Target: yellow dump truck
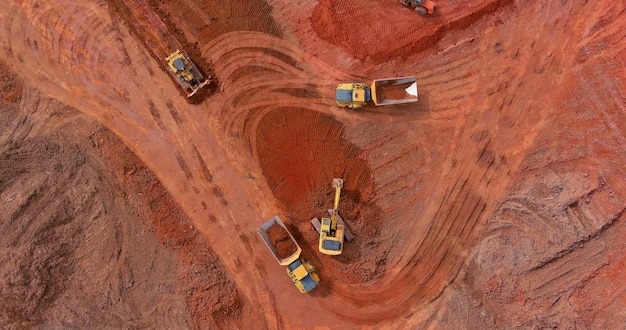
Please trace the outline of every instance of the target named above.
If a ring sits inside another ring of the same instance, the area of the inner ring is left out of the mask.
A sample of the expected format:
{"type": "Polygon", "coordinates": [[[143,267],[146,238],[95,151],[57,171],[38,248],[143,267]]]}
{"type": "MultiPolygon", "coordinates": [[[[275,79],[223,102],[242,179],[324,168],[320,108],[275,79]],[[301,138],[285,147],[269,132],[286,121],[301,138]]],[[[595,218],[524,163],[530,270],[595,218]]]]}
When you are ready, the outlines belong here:
{"type": "Polygon", "coordinates": [[[204,77],[194,63],[190,60],[188,56],[183,53],[179,50],[176,50],[175,52],[169,55],[166,59],[168,66],[167,65],[169,71],[177,82],[183,89],[188,97],[192,97],[194,95],[203,87],[209,84],[210,79],[204,77]]]}
{"type": "Polygon", "coordinates": [[[272,253],[280,265],[287,266],[286,272],[296,287],[303,293],[313,290],[318,284],[320,280],[313,266],[310,262],[300,258],[300,255],[302,250],[284,224],[277,215],[269,220],[259,227],[257,231],[263,241],[272,253]]]}
{"type": "Polygon", "coordinates": [[[409,103],[418,101],[418,92],[417,88],[416,77],[412,76],[404,77],[380,79],[374,80],[370,86],[364,83],[343,83],[338,85],[336,89],[336,102],[339,106],[357,109],[371,101],[377,106],[382,105],[389,105],[409,103]]]}

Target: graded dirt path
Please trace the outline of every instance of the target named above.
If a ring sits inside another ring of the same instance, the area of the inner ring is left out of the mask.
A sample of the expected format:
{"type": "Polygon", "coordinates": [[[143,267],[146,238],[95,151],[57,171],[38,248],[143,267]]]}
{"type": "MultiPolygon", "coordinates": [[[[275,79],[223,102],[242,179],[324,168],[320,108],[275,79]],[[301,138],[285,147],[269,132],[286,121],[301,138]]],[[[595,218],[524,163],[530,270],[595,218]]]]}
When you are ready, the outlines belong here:
{"type": "Polygon", "coordinates": [[[450,327],[463,322],[468,328],[567,325],[604,326],[624,322],[624,286],[607,291],[602,289],[623,271],[626,189],[623,180],[626,102],[624,98],[625,54],[624,3],[479,2],[439,1],[440,10],[432,18],[423,18],[391,1],[374,1],[371,6],[324,1],[293,4],[289,1],[128,1],[83,5],[72,2],[0,3],[0,59],[31,86],[101,122],[123,140],[150,168],[205,237],[244,300],[258,307],[260,328],[356,328],[369,325],[397,328],[419,325],[450,327]],[[256,234],[256,227],[275,214],[281,215],[321,277],[321,287],[307,295],[298,293],[256,234]],[[421,98],[417,104],[392,107],[367,106],[357,113],[334,105],[334,88],[339,81],[363,80],[416,74],[421,98]],[[214,94],[192,105],[183,98],[157,58],[172,44],[195,48],[190,53],[218,79],[214,94]],[[332,206],[332,180],[336,176],[346,180],[340,212],[356,236],[341,257],[333,258],[317,253],[317,237],[308,221],[332,206]],[[138,31],[149,22],[167,30],[176,41],[145,42],[165,35],[138,31]],[[133,14],[148,10],[161,19],[132,24],[133,14]]]}

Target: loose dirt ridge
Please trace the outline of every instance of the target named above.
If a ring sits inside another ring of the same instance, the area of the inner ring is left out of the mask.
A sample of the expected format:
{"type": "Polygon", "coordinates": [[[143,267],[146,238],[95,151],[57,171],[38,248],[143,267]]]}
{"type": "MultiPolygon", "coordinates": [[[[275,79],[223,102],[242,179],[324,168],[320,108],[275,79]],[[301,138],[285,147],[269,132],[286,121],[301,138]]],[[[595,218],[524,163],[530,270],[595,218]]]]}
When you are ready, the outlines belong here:
{"type": "MultiPolygon", "coordinates": [[[[163,271],[205,252],[202,271],[222,274],[207,281],[222,283],[229,294],[225,305],[207,303],[215,292],[197,293],[204,278],[189,280],[187,301],[177,296],[157,306],[172,309],[152,315],[183,315],[179,319],[151,321],[148,326],[208,327],[222,324],[276,328],[358,328],[364,326],[403,328],[416,326],[485,328],[490,327],[611,327],[626,322],[622,274],[626,257],[624,212],[626,208],[625,155],[626,4],[620,3],[486,1],[438,1],[440,10],[433,18],[424,18],[392,1],[374,1],[370,7],[349,2],[219,1],[180,0],[167,2],[131,0],[82,4],[61,1],[7,2],[0,4],[0,61],[27,83],[21,104],[2,117],[18,126],[2,127],[2,161],[16,159],[10,145],[82,123],[74,120],[49,120],[51,114],[36,111],[69,105],[114,132],[152,171],[208,243],[188,243],[196,238],[179,215],[170,225],[154,222],[158,244],[181,247],[159,269],[163,271]],[[195,105],[186,103],[155,54],[170,41],[152,45],[141,38],[155,38],[131,23],[134,8],[154,12],[179,44],[196,49],[191,55],[209,64],[219,83],[214,94],[195,105]],[[337,82],[416,75],[421,98],[417,104],[388,107],[368,106],[358,113],[334,106],[333,93],[337,82]],[[320,287],[308,295],[298,293],[255,232],[258,226],[278,212],[321,277],[320,287]],[[346,180],[339,211],[357,237],[338,259],[317,253],[317,237],[308,220],[323,216],[332,203],[332,179],[336,176],[346,180]],[[19,127],[23,121],[35,123],[27,130],[19,127]]],[[[125,319],[105,320],[88,317],[53,316],[54,303],[75,290],[59,276],[37,306],[23,305],[8,318],[13,323],[132,326],[145,326],[125,319]],[[37,312],[34,321],[21,316],[37,312]]],[[[106,208],[84,196],[110,195],[103,205],[125,203],[114,183],[71,195],[81,183],[68,183],[66,196],[70,202],[82,201],[65,213],[102,214],[106,208]]],[[[42,268],[62,273],[77,269],[76,252],[91,228],[76,220],[58,237],[79,236],[51,251],[68,251],[61,260],[42,268]]],[[[20,189],[5,179],[18,175],[3,168],[0,203],[14,209],[10,196],[54,189],[45,183],[20,189]]],[[[2,225],[5,231],[21,232],[19,206],[2,225]]],[[[139,234],[129,230],[121,235],[120,250],[133,245],[139,234]]],[[[115,266],[124,269],[143,269],[139,260],[115,266]]],[[[168,222],[165,211],[145,216],[168,222]]],[[[25,154],[48,155],[48,151],[32,147],[25,154]]],[[[70,172],[81,171],[91,160],[74,164],[70,172]]],[[[20,92],[18,87],[6,89],[10,101],[20,92]]],[[[83,149],[62,139],[59,148],[83,149]]],[[[112,231],[124,221],[101,223],[112,231]]],[[[121,295],[132,292],[120,285],[121,295]]],[[[10,280],[1,286],[15,288],[10,280]]]]}

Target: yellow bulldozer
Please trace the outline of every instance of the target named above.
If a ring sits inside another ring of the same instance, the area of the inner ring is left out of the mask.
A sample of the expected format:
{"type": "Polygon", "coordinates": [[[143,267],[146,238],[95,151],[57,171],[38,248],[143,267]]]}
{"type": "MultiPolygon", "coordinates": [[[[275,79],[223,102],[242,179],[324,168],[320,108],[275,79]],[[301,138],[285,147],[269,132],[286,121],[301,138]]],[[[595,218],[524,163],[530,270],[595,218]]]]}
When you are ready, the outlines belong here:
{"type": "Polygon", "coordinates": [[[183,89],[186,93],[187,97],[191,97],[197,93],[201,88],[209,84],[210,79],[204,77],[192,61],[187,56],[177,49],[174,53],[170,54],[166,59],[168,65],[168,69],[177,82],[183,89]]]}

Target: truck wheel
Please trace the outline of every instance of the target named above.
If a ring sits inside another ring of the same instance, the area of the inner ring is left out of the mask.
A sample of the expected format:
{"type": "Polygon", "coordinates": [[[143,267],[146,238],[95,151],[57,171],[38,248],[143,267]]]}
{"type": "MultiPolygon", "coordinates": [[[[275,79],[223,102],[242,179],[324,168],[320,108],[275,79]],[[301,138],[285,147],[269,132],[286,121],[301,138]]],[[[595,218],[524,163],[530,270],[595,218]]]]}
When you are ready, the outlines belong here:
{"type": "Polygon", "coordinates": [[[422,15],[426,15],[428,12],[426,8],[419,6],[417,6],[415,10],[418,14],[422,15]]]}

